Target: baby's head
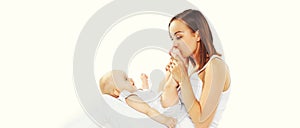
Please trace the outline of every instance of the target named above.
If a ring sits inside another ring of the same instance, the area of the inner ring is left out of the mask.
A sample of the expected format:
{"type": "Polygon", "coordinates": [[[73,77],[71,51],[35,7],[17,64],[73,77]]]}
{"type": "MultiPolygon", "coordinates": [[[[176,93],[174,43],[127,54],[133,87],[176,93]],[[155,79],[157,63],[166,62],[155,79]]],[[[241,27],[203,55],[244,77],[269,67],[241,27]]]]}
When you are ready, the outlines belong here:
{"type": "Polygon", "coordinates": [[[107,94],[112,96],[116,98],[119,97],[121,91],[125,89],[128,90],[129,88],[129,90],[133,89],[133,84],[132,79],[128,78],[127,74],[125,72],[118,70],[113,70],[103,75],[100,79],[99,83],[100,89],[102,93],[103,94],[107,94]]]}

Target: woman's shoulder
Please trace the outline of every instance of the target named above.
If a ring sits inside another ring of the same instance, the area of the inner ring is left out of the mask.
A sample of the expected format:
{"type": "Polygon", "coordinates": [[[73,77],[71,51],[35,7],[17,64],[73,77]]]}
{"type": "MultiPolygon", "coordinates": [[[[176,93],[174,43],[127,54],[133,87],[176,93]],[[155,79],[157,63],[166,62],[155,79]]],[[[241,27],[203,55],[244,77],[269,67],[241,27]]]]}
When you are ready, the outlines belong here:
{"type": "Polygon", "coordinates": [[[228,74],[229,74],[229,70],[227,65],[223,59],[219,58],[214,58],[210,60],[207,64],[206,68],[204,70],[204,74],[207,74],[208,72],[213,75],[219,75],[224,74],[224,76],[228,74]]]}
{"type": "Polygon", "coordinates": [[[227,67],[227,65],[223,59],[219,57],[214,57],[216,58],[212,58],[208,63],[207,68],[210,67],[215,67],[213,68],[222,67],[227,67]]]}

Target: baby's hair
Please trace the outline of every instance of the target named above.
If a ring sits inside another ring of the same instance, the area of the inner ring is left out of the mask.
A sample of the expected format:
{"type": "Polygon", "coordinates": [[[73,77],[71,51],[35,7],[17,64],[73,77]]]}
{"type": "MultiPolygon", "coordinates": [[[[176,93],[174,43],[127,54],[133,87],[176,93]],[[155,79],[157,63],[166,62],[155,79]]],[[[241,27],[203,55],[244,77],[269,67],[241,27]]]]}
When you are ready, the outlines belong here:
{"type": "Polygon", "coordinates": [[[100,89],[103,95],[104,94],[110,94],[109,89],[109,87],[111,83],[111,77],[110,79],[111,75],[111,72],[109,72],[105,74],[100,78],[99,83],[100,89]]]}
{"type": "Polygon", "coordinates": [[[117,98],[120,96],[118,95],[117,94],[116,96],[115,91],[119,91],[118,90],[116,87],[112,77],[113,77],[113,71],[109,71],[111,72],[108,72],[101,77],[99,81],[99,83],[100,89],[102,94],[106,94],[114,97],[117,98]]]}

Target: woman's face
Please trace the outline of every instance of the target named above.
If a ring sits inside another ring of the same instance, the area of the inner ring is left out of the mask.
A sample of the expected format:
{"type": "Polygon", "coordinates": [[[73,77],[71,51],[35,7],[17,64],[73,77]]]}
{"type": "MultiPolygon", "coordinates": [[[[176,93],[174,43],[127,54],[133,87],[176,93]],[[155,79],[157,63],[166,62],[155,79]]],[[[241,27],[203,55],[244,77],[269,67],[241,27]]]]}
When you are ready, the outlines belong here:
{"type": "Polygon", "coordinates": [[[197,41],[200,41],[200,37],[198,33],[199,32],[194,32],[181,20],[180,20],[177,19],[172,21],[169,28],[169,32],[173,41],[173,48],[177,48],[180,52],[184,58],[186,58],[190,56],[196,51],[197,45],[197,41]]]}

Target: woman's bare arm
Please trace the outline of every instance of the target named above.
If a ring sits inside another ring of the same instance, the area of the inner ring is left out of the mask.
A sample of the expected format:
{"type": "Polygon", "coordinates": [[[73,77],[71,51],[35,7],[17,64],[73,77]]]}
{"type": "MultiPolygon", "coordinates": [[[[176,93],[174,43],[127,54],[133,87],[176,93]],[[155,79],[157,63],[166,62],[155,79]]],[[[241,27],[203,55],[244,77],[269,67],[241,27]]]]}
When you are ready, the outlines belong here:
{"type": "Polygon", "coordinates": [[[219,101],[219,98],[223,90],[225,82],[225,77],[226,79],[225,72],[226,68],[225,67],[225,63],[220,60],[216,59],[213,59],[206,68],[205,71],[205,76],[204,81],[203,88],[200,101],[196,100],[195,96],[194,96],[190,81],[189,81],[188,77],[183,77],[181,85],[180,83],[181,89],[182,99],[186,108],[187,108],[189,114],[191,118],[194,123],[202,122],[204,121],[211,116],[211,115],[215,110],[218,105],[219,101]]]}

